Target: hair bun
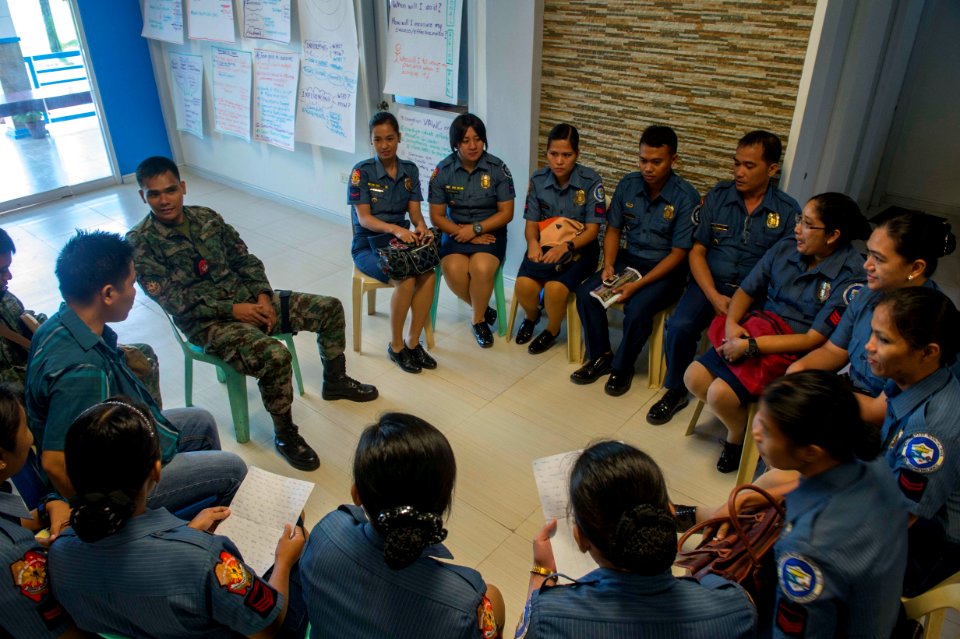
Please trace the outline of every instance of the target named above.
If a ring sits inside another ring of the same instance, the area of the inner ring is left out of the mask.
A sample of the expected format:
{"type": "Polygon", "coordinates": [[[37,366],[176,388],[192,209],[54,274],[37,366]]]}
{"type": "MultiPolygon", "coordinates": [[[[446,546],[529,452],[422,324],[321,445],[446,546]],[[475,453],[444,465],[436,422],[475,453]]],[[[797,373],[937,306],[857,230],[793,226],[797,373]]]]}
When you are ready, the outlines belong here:
{"type": "Polygon", "coordinates": [[[86,542],[94,542],[102,538],[115,533],[122,529],[132,515],[135,508],[135,502],[127,495],[121,491],[114,491],[108,494],[98,493],[92,493],[75,496],[71,501],[72,509],[70,519],[70,524],[74,529],[80,539],[86,542]]]}
{"type": "Polygon", "coordinates": [[[447,530],[442,526],[443,522],[439,515],[432,513],[420,513],[411,506],[402,506],[383,511],[377,517],[378,524],[383,533],[384,543],[384,554],[387,565],[393,569],[401,569],[413,563],[427,547],[441,542],[447,537],[447,530]]]}
{"type": "Polygon", "coordinates": [[[650,575],[659,574],[668,569],[675,559],[677,550],[676,543],[676,520],[668,511],[645,504],[640,504],[622,514],[615,530],[611,546],[612,561],[616,565],[641,574],[650,575]]]}

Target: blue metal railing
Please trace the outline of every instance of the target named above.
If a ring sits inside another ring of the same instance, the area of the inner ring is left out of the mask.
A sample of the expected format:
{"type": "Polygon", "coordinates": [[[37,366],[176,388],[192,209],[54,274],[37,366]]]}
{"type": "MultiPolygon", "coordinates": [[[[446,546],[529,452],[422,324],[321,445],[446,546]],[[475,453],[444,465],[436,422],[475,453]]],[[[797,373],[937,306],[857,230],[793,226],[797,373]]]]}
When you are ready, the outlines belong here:
{"type": "MultiPolygon", "coordinates": [[[[87,81],[88,79],[80,50],[66,51],[23,57],[34,89],[53,85],[87,81]],[[69,58],[77,58],[79,64],[70,64],[54,66],[39,65],[35,63],[51,60],[65,60],[69,58]],[[79,73],[63,78],[63,72],[74,72],[79,70],[79,73]],[[45,74],[62,74],[55,76],[45,74]]],[[[95,111],[91,110],[57,117],[53,117],[50,113],[45,114],[48,122],[57,122],[93,116],[95,115],[95,111]]]]}

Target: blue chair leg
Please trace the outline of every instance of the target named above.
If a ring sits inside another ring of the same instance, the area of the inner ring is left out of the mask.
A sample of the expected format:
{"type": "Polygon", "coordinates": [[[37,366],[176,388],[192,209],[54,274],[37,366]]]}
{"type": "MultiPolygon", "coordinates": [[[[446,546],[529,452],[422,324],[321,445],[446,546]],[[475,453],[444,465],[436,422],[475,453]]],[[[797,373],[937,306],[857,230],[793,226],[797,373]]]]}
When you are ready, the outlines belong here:
{"type": "Polygon", "coordinates": [[[283,339],[291,355],[292,361],[291,363],[293,372],[297,385],[300,396],[304,395],[304,387],[296,349],[294,343],[292,334],[285,334],[283,339]]]}

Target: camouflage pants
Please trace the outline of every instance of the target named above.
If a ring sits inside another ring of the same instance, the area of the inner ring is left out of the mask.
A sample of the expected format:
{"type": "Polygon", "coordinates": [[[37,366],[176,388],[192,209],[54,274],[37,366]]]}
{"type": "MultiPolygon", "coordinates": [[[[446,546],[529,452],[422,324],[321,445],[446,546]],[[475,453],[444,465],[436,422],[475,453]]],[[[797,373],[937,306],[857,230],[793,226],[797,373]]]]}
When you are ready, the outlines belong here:
{"type": "MultiPolygon", "coordinates": [[[[279,415],[289,411],[293,400],[291,356],[284,344],[269,336],[259,327],[236,321],[217,323],[209,329],[204,347],[206,352],[222,359],[241,373],[258,379],[262,402],[269,413],[279,415]]],[[[341,355],[345,347],[345,322],[342,304],[338,298],[295,292],[289,298],[290,327],[293,332],[306,331],[317,333],[317,340],[321,361],[325,362],[341,355]]],[[[279,297],[274,293],[273,306],[278,320],[270,335],[280,334],[281,311],[279,297]]]]}

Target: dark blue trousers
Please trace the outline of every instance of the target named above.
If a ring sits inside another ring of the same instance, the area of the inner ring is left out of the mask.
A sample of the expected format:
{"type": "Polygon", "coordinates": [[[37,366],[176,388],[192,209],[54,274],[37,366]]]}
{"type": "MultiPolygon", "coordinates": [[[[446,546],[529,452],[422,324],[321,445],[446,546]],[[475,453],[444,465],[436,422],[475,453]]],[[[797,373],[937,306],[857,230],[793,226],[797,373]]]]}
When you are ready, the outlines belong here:
{"type": "MultiPolygon", "coordinates": [[[[685,267],[681,265],[665,277],[641,289],[624,303],[623,337],[612,363],[614,369],[628,373],[633,371],[635,362],[651,332],[654,315],[673,304],[680,297],[687,272],[685,267]]],[[[602,283],[601,272],[596,272],[576,289],[577,310],[583,327],[587,359],[591,360],[612,350],[610,341],[606,311],[598,300],[589,294],[602,283]]],[[[655,267],[657,262],[636,259],[621,250],[614,265],[617,273],[629,266],[635,268],[643,274],[655,267]]]]}
{"type": "MultiPolygon", "coordinates": [[[[667,365],[667,372],[664,383],[666,389],[670,390],[682,388],[684,372],[694,359],[702,333],[710,324],[717,313],[692,276],[684,293],[677,304],[676,308],[667,321],[664,348],[667,365]]],[[[716,284],[721,293],[732,297],[737,287],[727,284],[716,284]]]]}

